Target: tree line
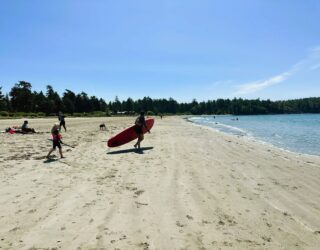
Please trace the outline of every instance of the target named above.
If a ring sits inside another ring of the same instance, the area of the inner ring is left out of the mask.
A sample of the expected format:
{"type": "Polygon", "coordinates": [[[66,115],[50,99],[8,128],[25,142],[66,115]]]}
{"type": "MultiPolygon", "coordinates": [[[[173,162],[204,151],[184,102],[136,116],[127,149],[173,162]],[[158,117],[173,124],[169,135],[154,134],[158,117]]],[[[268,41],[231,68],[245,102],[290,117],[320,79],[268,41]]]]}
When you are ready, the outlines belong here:
{"type": "Polygon", "coordinates": [[[61,96],[54,90],[52,86],[48,85],[45,93],[41,92],[33,91],[31,83],[24,81],[20,81],[11,88],[10,93],[2,94],[2,89],[0,86],[0,111],[7,112],[16,112],[35,113],[40,112],[46,115],[52,115],[56,114],[60,111],[72,115],[82,113],[103,112],[104,115],[117,114],[133,114],[144,110],[152,114],[191,114],[195,115],[208,114],[226,114],[243,115],[266,114],[280,114],[303,113],[320,113],[320,97],[305,98],[301,99],[277,101],[255,99],[249,100],[240,98],[228,99],[219,99],[199,102],[195,99],[188,103],[184,102],[180,103],[172,98],[166,99],[153,99],[149,97],[145,97],[134,101],[131,97],[121,102],[117,96],[113,101],[106,102],[104,99],[93,96],[89,96],[87,93],[83,92],[77,94],[70,90],[66,89],[61,96]]]}

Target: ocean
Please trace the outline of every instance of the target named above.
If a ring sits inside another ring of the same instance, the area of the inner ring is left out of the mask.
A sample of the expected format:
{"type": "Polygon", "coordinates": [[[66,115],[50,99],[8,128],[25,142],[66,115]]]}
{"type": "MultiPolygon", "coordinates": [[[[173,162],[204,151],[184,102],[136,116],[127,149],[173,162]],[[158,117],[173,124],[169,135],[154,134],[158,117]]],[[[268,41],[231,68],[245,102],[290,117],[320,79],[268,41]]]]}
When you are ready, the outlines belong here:
{"type": "Polygon", "coordinates": [[[191,121],[198,124],[208,126],[222,132],[240,136],[245,136],[259,140],[263,142],[269,143],[277,147],[287,150],[300,153],[315,155],[320,155],[320,114],[292,114],[288,115],[262,115],[240,116],[227,115],[205,116],[198,116],[187,118],[191,121]]]}

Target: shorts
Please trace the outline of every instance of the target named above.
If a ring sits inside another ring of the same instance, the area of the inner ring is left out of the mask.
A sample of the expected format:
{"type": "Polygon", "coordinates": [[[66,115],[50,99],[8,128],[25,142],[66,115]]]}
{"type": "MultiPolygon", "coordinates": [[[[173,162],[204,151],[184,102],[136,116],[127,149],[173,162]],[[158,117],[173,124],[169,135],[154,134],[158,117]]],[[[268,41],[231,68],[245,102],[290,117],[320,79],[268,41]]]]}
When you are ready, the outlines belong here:
{"type": "Polygon", "coordinates": [[[65,121],[60,121],[60,126],[65,126],[65,121]]]}
{"type": "Polygon", "coordinates": [[[60,150],[62,148],[60,142],[61,141],[53,140],[53,149],[56,149],[57,146],[60,150]]]}
{"type": "Polygon", "coordinates": [[[134,128],[135,132],[139,135],[139,134],[143,134],[143,130],[141,126],[137,126],[137,124],[134,128]]]}

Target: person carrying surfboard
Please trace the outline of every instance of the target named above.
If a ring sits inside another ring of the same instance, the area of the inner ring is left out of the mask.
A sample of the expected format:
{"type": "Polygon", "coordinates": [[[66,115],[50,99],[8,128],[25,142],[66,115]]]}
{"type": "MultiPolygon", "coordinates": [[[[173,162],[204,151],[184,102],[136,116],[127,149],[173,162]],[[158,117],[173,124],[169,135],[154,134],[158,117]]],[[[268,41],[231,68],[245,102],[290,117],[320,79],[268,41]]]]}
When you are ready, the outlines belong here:
{"type": "Polygon", "coordinates": [[[150,131],[147,126],[146,124],[145,117],[145,113],[146,112],[142,111],[140,112],[140,116],[136,118],[135,123],[135,125],[134,129],[138,136],[138,139],[134,147],[140,149],[140,144],[142,140],[143,142],[144,137],[143,132],[143,127],[147,129],[148,133],[150,133],[150,131]]]}
{"type": "Polygon", "coordinates": [[[61,158],[64,158],[62,152],[62,148],[61,144],[62,144],[61,138],[62,138],[60,133],[59,132],[59,124],[55,123],[51,130],[53,146],[52,150],[51,148],[46,158],[49,159],[50,154],[54,151],[55,151],[56,147],[58,147],[61,158]]]}

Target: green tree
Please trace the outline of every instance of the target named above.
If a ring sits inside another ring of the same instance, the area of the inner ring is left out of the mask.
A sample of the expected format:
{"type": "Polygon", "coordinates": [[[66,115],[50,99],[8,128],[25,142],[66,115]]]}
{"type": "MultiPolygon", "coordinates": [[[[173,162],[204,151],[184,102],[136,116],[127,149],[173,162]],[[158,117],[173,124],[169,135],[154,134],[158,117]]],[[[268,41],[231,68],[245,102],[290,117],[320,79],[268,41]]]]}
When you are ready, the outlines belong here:
{"type": "Polygon", "coordinates": [[[47,100],[47,108],[46,113],[58,113],[58,112],[63,110],[63,104],[61,99],[59,95],[56,91],[54,91],[51,85],[47,85],[47,90],[46,94],[47,100]]]}
{"type": "Polygon", "coordinates": [[[19,83],[16,83],[9,93],[11,98],[11,104],[14,111],[27,112],[33,111],[32,110],[33,100],[33,96],[31,91],[31,87],[32,87],[31,83],[23,81],[19,81],[19,83]]]}
{"type": "Polygon", "coordinates": [[[2,93],[2,88],[0,85],[0,111],[4,111],[5,109],[5,98],[3,94],[2,93]]]}
{"type": "Polygon", "coordinates": [[[82,93],[76,95],[75,106],[76,113],[77,112],[89,112],[91,110],[89,98],[87,93],[83,92],[80,92],[82,93]]]}
{"type": "Polygon", "coordinates": [[[100,109],[100,103],[98,98],[94,96],[91,96],[89,101],[90,103],[91,112],[94,111],[99,111],[100,109]]]}
{"type": "Polygon", "coordinates": [[[99,100],[99,105],[100,109],[98,110],[105,112],[109,111],[108,110],[108,106],[106,102],[101,97],[99,100]]]}
{"type": "Polygon", "coordinates": [[[36,91],[33,94],[33,105],[32,112],[42,112],[46,113],[47,111],[47,99],[45,95],[44,95],[42,91],[41,90],[38,94],[36,91]]]}
{"type": "Polygon", "coordinates": [[[75,112],[76,98],[76,94],[70,90],[66,89],[64,93],[63,94],[62,100],[64,108],[64,112],[66,112],[72,114],[75,112]]]}
{"type": "Polygon", "coordinates": [[[132,98],[128,98],[125,103],[125,110],[129,112],[135,111],[134,110],[134,102],[132,98]]]}
{"type": "Polygon", "coordinates": [[[117,114],[120,110],[121,112],[121,103],[118,97],[119,96],[116,96],[114,101],[112,105],[112,108],[111,109],[114,114],[117,114]]]}

